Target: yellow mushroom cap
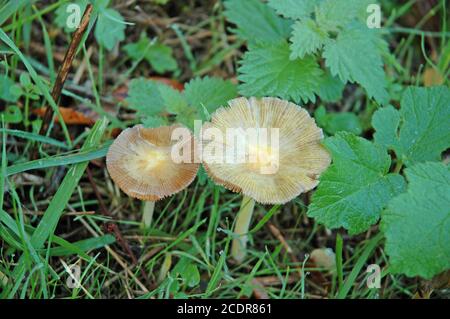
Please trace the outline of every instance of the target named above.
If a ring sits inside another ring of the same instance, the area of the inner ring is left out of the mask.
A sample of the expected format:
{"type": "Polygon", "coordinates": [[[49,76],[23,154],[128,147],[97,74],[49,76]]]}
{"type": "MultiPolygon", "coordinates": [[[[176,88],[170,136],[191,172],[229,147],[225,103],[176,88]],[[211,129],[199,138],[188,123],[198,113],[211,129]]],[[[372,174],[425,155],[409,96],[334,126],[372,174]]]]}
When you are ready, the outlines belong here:
{"type": "Polygon", "coordinates": [[[106,161],[108,171],[115,183],[128,195],[142,200],[155,201],[174,194],[184,189],[195,179],[199,166],[198,162],[195,157],[195,151],[196,143],[192,135],[187,128],[177,125],[154,128],[145,128],[140,124],[123,131],[115,140],[108,150],[106,161]],[[172,152],[175,145],[179,147],[188,146],[182,149],[189,152],[186,157],[190,159],[184,162],[174,161],[172,157],[172,152]],[[183,140],[172,140],[172,134],[176,128],[182,128],[187,134],[187,138],[183,140]]]}
{"type": "Polygon", "coordinates": [[[291,200],[300,194],[308,191],[317,186],[319,176],[330,164],[330,155],[320,143],[323,138],[322,130],[318,127],[307,111],[295,104],[276,98],[249,98],[239,98],[229,101],[229,107],[222,107],[213,114],[210,122],[204,124],[202,128],[203,133],[209,129],[219,130],[225,137],[227,129],[232,128],[241,130],[242,134],[238,138],[247,145],[245,157],[252,155],[256,157],[256,161],[237,162],[217,162],[216,154],[205,151],[208,147],[208,143],[221,143],[225,152],[235,146],[227,139],[223,141],[202,138],[203,162],[206,171],[215,182],[235,192],[240,192],[264,204],[282,204],[291,200]],[[270,132],[271,128],[278,129],[278,147],[272,148],[268,142],[264,147],[263,144],[250,145],[246,133],[248,128],[258,129],[265,128],[270,132]],[[259,169],[269,163],[276,152],[278,166],[271,173],[263,172],[259,169]]]}

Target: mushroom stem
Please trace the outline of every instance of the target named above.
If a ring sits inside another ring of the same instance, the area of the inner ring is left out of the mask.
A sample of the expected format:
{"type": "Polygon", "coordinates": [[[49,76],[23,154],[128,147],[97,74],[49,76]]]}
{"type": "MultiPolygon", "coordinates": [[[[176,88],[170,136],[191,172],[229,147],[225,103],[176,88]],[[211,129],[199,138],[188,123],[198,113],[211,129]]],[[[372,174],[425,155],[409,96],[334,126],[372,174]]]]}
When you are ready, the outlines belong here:
{"type": "Polygon", "coordinates": [[[145,228],[149,228],[150,227],[152,222],[155,203],[154,201],[144,201],[143,214],[142,221],[145,228]]]}
{"type": "Polygon", "coordinates": [[[234,259],[239,263],[241,263],[245,257],[246,253],[246,248],[248,239],[248,235],[249,227],[252,216],[254,209],[255,203],[254,199],[244,195],[242,201],[239,213],[238,213],[235,225],[234,231],[235,237],[232,243],[231,254],[234,259]]]}

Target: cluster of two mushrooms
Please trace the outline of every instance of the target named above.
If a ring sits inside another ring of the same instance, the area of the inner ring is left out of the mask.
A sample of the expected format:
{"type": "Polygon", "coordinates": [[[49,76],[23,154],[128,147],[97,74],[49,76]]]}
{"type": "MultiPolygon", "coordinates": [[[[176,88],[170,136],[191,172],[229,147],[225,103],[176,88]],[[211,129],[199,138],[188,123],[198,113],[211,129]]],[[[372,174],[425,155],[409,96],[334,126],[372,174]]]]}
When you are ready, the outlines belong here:
{"type": "MultiPolygon", "coordinates": [[[[318,176],[330,165],[330,156],[320,143],[323,136],[322,131],[304,109],[292,103],[275,98],[239,98],[229,101],[229,106],[220,108],[211,116],[211,120],[203,125],[202,132],[211,129],[222,134],[225,138],[204,141],[202,134],[201,150],[201,162],[214,182],[232,191],[243,194],[243,200],[234,225],[234,237],[231,253],[232,257],[240,263],[245,257],[249,226],[256,201],[262,204],[284,204],[301,194],[314,188],[318,183],[318,176]],[[226,138],[230,129],[240,132],[237,143],[226,138]],[[237,145],[243,146],[244,157],[235,160],[237,145]],[[220,156],[226,160],[218,160],[217,150],[221,150],[220,156]],[[231,161],[229,153],[233,154],[231,161]],[[248,132],[252,132],[251,139],[248,132]]],[[[107,154],[107,168],[113,180],[128,195],[145,201],[151,207],[155,201],[174,194],[184,189],[194,180],[200,165],[194,137],[191,134],[181,142],[173,139],[173,133],[180,125],[155,128],[145,128],[138,125],[122,132],[113,143],[107,154]],[[174,147],[183,150],[183,161],[173,159],[174,147]]]]}

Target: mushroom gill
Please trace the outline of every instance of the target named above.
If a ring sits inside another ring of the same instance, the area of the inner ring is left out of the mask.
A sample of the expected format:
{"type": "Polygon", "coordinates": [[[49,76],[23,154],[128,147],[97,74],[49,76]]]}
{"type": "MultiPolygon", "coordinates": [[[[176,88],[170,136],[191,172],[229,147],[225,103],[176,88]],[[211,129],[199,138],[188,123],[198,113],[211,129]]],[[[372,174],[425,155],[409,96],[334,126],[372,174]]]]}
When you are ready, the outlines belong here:
{"type": "Polygon", "coordinates": [[[300,194],[309,191],[318,184],[318,176],[330,165],[330,157],[328,153],[320,143],[323,137],[322,131],[304,109],[292,103],[276,98],[239,98],[229,101],[229,107],[222,107],[213,114],[210,122],[204,124],[203,131],[210,129],[219,130],[225,137],[229,128],[239,131],[238,138],[244,146],[246,161],[217,161],[217,155],[206,151],[210,142],[217,145],[219,149],[223,149],[225,158],[237,145],[226,138],[218,141],[203,140],[203,163],[207,172],[214,181],[233,191],[242,193],[258,202],[266,204],[282,204],[291,200],[300,194]],[[272,129],[278,129],[276,145],[254,143],[255,140],[250,138],[248,132],[256,130],[257,134],[264,129],[268,129],[267,139],[271,140],[272,129]],[[269,168],[265,172],[261,168],[269,168]],[[252,157],[254,161],[247,161],[252,157]]]}
{"type": "Polygon", "coordinates": [[[188,186],[195,178],[199,165],[195,158],[195,148],[196,144],[193,137],[187,128],[177,125],[154,128],[145,128],[140,124],[123,131],[115,140],[109,149],[106,160],[107,168],[114,182],[129,196],[148,201],[155,201],[174,194],[188,186]],[[184,162],[174,161],[172,156],[174,146],[189,153],[183,155],[189,160],[184,162]],[[183,128],[187,133],[188,138],[183,140],[173,140],[172,135],[177,128],[183,128]]]}

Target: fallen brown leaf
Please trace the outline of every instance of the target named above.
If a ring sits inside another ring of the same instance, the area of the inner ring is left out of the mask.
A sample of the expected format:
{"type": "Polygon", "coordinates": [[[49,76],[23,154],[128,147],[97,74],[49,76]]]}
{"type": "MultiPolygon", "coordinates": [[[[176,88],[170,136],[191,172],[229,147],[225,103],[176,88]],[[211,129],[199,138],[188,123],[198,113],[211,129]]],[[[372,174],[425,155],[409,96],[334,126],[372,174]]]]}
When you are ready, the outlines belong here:
{"type": "MultiPolygon", "coordinates": [[[[65,107],[59,107],[59,110],[66,125],[93,125],[95,122],[95,120],[90,118],[86,116],[82,113],[71,108],[65,107]]],[[[39,117],[43,117],[46,111],[46,110],[45,106],[41,108],[35,109],[31,112],[39,117]]],[[[55,117],[55,123],[58,123],[59,121],[58,117],[55,117]]]]}

